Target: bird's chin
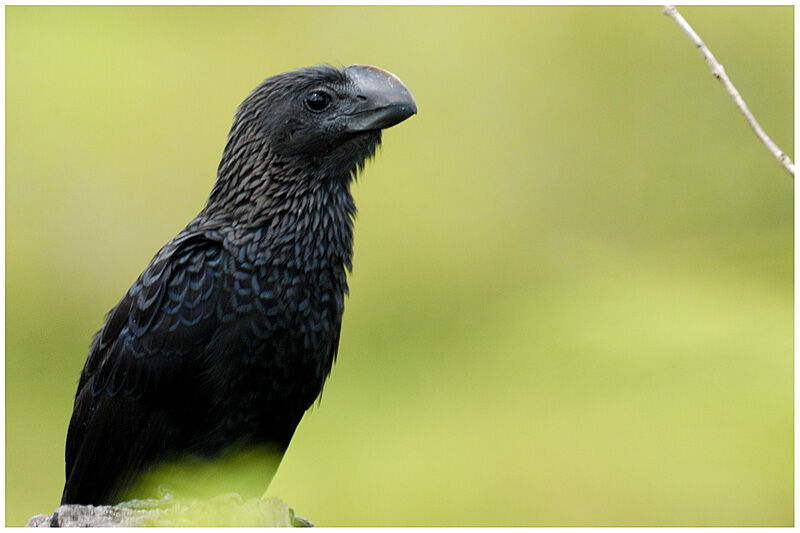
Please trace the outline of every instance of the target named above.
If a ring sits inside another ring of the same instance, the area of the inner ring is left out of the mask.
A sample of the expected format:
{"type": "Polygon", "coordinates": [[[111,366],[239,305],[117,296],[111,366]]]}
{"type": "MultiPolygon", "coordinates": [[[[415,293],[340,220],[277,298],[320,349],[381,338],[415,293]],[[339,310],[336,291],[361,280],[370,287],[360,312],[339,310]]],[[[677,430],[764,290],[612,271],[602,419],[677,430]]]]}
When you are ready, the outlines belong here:
{"type": "Polygon", "coordinates": [[[350,148],[357,147],[363,144],[374,144],[377,146],[381,139],[381,129],[375,129],[373,130],[366,130],[347,134],[341,144],[350,148]]]}
{"type": "Polygon", "coordinates": [[[330,155],[330,159],[332,162],[332,167],[339,168],[341,173],[348,173],[354,175],[363,168],[365,162],[373,156],[381,141],[381,130],[365,130],[367,131],[356,132],[348,134],[334,149],[330,155]]]}

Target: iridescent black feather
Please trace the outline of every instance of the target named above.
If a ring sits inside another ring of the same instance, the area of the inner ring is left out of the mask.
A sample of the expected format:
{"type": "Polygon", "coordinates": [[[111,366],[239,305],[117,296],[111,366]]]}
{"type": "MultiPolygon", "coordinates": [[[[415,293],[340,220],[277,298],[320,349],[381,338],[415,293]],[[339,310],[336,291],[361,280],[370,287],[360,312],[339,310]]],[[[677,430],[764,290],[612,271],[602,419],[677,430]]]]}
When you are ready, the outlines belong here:
{"type": "Polygon", "coordinates": [[[106,319],[104,327],[95,335],[79,384],[66,444],[66,480],[62,503],[100,504],[116,502],[131,477],[161,461],[188,454],[209,458],[236,444],[267,443],[283,453],[301,418],[320,393],[336,356],[347,285],[346,274],[351,269],[354,207],[350,182],[381,141],[380,128],[354,132],[347,129],[348,107],[363,99],[347,71],[325,66],[303,69],[269,78],[251,93],[237,112],[207,205],[176,237],[164,246],[106,319]],[[333,96],[333,108],[326,114],[311,112],[304,104],[304,94],[320,89],[333,96]]]}

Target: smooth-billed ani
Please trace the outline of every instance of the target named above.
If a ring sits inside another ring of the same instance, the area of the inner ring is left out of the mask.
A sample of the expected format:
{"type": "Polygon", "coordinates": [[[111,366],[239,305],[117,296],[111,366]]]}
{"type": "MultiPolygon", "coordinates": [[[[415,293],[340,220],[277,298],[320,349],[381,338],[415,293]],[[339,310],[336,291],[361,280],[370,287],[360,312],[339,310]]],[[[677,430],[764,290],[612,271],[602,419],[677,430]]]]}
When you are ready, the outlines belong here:
{"type": "MultiPolygon", "coordinates": [[[[380,143],[382,131],[417,113],[416,102],[408,89],[395,75],[373,66],[355,65],[341,69],[325,66],[306,68],[270,77],[257,87],[238,108],[207,204],[188,226],[162,248],[109,315],[93,340],[79,382],[66,442],[66,482],[61,503],[96,504],[117,503],[133,478],[160,463],[184,456],[214,458],[237,446],[268,444],[281,458],[301,418],[320,393],[336,356],[347,285],[346,274],[351,269],[354,207],[349,184],[380,143]]],[[[262,481],[265,490],[274,470],[262,481]]]]}

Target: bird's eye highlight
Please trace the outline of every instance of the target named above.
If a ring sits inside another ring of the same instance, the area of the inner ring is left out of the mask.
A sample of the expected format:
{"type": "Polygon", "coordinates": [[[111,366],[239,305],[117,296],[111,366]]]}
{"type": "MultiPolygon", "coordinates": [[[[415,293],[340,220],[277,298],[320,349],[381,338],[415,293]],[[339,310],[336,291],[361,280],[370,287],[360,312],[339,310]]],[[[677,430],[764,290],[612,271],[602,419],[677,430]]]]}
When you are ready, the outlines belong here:
{"type": "Polygon", "coordinates": [[[323,111],[330,106],[332,98],[328,93],[321,91],[313,91],[305,98],[305,103],[309,110],[313,112],[319,112],[323,111]]]}

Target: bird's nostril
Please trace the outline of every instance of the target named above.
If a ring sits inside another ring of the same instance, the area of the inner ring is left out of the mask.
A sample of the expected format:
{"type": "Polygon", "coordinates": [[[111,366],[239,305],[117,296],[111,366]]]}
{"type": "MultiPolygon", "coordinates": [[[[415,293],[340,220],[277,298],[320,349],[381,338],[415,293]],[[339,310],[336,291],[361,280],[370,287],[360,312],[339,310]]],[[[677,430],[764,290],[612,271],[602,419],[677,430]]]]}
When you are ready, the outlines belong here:
{"type": "Polygon", "coordinates": [[[362,101],[366,101],[367,99],[367,97],[361,94],[359,94],[355,97],[359,100],[362,101]]]}

